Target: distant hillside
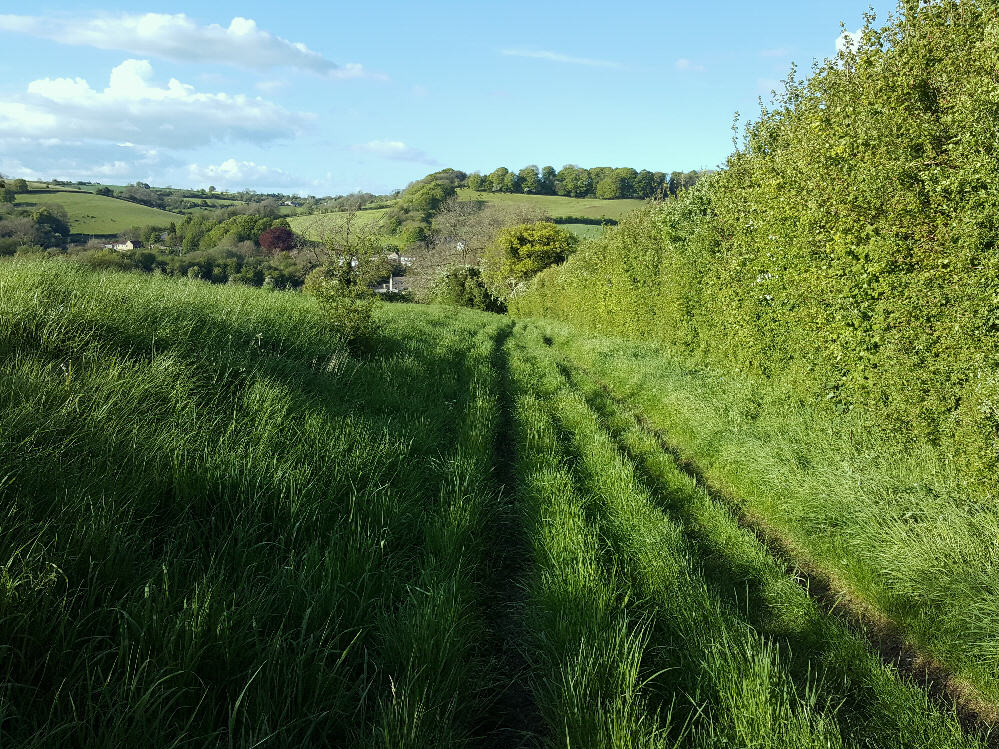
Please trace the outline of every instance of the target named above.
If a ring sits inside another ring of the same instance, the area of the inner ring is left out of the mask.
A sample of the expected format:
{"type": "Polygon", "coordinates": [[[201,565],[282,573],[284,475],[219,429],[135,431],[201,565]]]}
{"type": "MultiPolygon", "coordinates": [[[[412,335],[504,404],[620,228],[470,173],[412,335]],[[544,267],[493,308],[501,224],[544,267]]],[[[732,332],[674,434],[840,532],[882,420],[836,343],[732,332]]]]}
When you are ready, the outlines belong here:
{"type": "Polygon", "coordinates": [[[166,226],[170,223],[182,219],[182,215],[114,198],[99,196],[88,192],[52,190],[32,190],[31,192],[17,195],[17,205],[42,207],[60,204],[67,212],[71,230],[75,234],[113,235],[135,226],[153,225],[166,226]]]}
{"type": "Polygon", "coordinates": [[[490,203],[519,204],[530,205],[544,209],[553,218],[609,219],[616,222],[635,209],[643,205],[646,201],[637,199],[625,199],[603,200],[595,198],[576,198],[547,195],[533,195],[510,193],[495,193],[475,191],[467,188],[459,188],[458,195],[460,200],[475,200],[490,203]]]}
{"type": "MultiPolygon", "coordinates": [[[[477,192],[466,188],[460,188],[457,192],[459,200],[480,202],[510,206],[531,206],[542,209],[553,218],[580,237],[589,238],[599,235],[601,228],[598,222],[602,220],[615,223],[646,202],[633,199],[603,200],[592,198],[573,198],[556,196],[477,192]],[[573,222],[574,217],[582,220],[573,222]]],[[[311,239],[316,239],[316,225],[322,221],[321,215],[306,215],[287,218],[294,231],[311,239]]],[[[396,201],[391,201],[386,208],[367,209],[358,212],[358,221],[364,224],[380,222],[396,201]]],[[[385,233],[385,241],[400,242],[399,237],[385,233]]]]}

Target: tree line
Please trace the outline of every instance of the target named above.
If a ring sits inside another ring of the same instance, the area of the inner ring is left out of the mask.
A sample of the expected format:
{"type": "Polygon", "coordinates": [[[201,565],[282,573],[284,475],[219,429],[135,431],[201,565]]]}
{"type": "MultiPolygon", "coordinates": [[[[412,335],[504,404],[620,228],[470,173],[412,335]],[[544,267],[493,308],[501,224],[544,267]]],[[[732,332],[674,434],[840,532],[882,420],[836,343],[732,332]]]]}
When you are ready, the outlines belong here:
{"type": "Polygon", "coordinates": [[[629,168],[600,167],[584,168],[569,164],[557,171],[551,166],[529,165],[515,172],[501,166],[487,175],[472,173],[467,176],[466,186],[474,191],[484,192],[538,195],[554,195],[579,198],[616,199],[628,198],[647,199],[675,195],[681,190],[693,186],[705,172],[694,171],[669,173],[629,168]]]}

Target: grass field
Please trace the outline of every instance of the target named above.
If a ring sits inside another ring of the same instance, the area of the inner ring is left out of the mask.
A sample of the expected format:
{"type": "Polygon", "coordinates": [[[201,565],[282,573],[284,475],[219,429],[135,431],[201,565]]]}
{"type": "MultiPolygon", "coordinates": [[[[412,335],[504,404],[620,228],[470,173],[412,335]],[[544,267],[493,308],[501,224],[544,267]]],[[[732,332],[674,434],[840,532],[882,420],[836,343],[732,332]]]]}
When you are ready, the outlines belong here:
{"type": "Polygon", "coordinates": [[[872,580],[956,548],[968,566],[959,576],[945,559],[894,592],[954,645],[937,651],[918,628],[905,630],[987,695],[996,638],[984,613],[995,601],[977,584],[990,552],[955,534],[970,515],[948,517],[946,534],[909,534],[906,549],[889,542],[894,523],[871,523],[870,496],[901,496],[892,481],[923,460],[919,507],[944,509],[948,478],[921,454],[887,472],[866,474],[861,451],[838,455],[813,449],[824,425],[788,416],[796,454],[780,450],[781,423],[762,398],[636,345],[584,335],[552,323],[428,306],[381,305],[382,332],[369,352],[352,356],[309,296],[133,274],[95,274],[63,261],[0,262],[0,692],[0,745],[9,746],[729,747],[984,747],[987,743],[875,648],[861,626],[847,621],[749,529],[725,499],[707,490],[663,444],[664,434],[762,513],[785,513],[788,533],[799,520],[801,491],[815,500],[808,509],[846,560],[881,542],[883,556],[868,559],[872,580]],[[836,528],[858,530],[863,519],[873,526],[851,546],[836,528]]]}
{"type": "Polygon", "coordinates": [[[606,218],[617,221],[636,208],[644,205],[646,201],[633,199],[611,200],[602,200],[591,198],[574,198],[554,196],[478,192],[463,188],[458,191],[459,199],[480,201],[513,205],[518,204],[526,204],[544,209],[553,218],[578,217],[592,219],[606,218]]]}
{"type": "Polygon", "coordinates": [[[24,207],[58,204],[65,208],[69,217],[71,231],[75,234],[113,235],[135,226],[167,226],[170,222],[182,219],[181,215],[126,201],[81,191],[34,191],[17,195],[16,203],[24,207]]]}
{"type": "MultiPolygon", "coordinates": [[[[460,199],[483,199],[487,202],[511,205],[524,204],[538,206],[548,211],[552,218],[580,217],[585,218],[609,218],[615,221],[626,213],[645,202],[636,200],[606,201],[590,200],[544,196],[535,196],[475,193],[465,190],[459,190],[460,199]]],[[[316,239],[315,225],[322,220],[320,215],[288,217],[288,220],[293,230],[311,239],[316,239]]],[[[575,223],[569,222],[561,225],[581,238],[591,238],[599,235],[603,228],[598,224],[575,223]]],[[[358,221],[367,225],[376,224],[389,209],[377,208],[357,212],[358,221]]],[[[387,233],[384,237],[387,241],[397,240],[387,233]]]]}
{"type": "MultiPolygon", "coordinates": [[[[287,219],[292,229],[296,232],[310,239],[317,239],[319,234],[319,228],[326,220],[337,220],[342,214],[314,214],[316,215],[292,216],[287,219]]],[[[378,223],[384,215],[387,209],[373,209],[356,212],[356,221],[363,226],[370,226],[378,223]]]]}

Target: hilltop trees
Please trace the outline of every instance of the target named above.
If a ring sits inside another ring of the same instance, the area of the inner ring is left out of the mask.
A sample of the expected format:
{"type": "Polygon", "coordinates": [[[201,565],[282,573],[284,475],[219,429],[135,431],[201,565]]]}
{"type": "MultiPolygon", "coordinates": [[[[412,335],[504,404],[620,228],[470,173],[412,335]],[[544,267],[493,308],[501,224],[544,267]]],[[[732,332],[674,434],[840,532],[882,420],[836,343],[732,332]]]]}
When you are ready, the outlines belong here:
{"type": "Polygon", "coordinates": [[[573,165],[565,165],[556,175],[556,191],[558,195],[573,197],[584,197],[590,194],[593,184],[588,170],[582,169],[573,165]]]}
{"type": "Polygon", "coordinates": [[[521,192],[525,194],[541,194],[542,190],[542,181],[539,169],[536,165],[530,165],[520,170],[518,174],[518,184],[521,192]]]}
{"type": "Polygon", "coordinates": [[[698,171],[665,173],[629,168],[595,167],[587,169],[570,164],[557,171],[550,165],[540,169],[535,165],[528,165],[515,173],[505,167],[500,167],[487,175],[475,173],[468,175],[466,185],[470,189],[481,192],[514,193],[533,195],[557,195],[576,198],[591,197],[602,199],[646,199],[678,194],[680,190],[692,187],[704,173],[698,171]]]}

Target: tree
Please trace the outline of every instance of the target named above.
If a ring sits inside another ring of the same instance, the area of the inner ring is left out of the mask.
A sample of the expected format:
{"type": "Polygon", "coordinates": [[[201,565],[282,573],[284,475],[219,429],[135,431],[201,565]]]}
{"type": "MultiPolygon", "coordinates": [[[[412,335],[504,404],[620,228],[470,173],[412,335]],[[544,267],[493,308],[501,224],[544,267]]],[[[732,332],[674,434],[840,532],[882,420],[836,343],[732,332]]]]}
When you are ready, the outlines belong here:
{"type": "Polygon", "coordinates": [[[484,259],[484,277],[492,293],[500,299],[506,299],[521,285],[546,268],[565,261],[578,245],[578,239],[575,235],[551,222],[537,222],[529,224],[523,224],[500,231],[493,242],[487,247],[484,259]]]}
{"type": "Polygon", "coordinates": [[[557,173],[553,166],[547,165],[541,169],[541,184],[540,186],[541,194],[550,195],[556,194],[556,185],[557,173]]]}
{"type": "Polygon", "coordinates": [[[52,205],[36,211],[33,216],[39,237],[40,243],[46,246],[57,246],[64,247],[69,238],[70,229],[66,212],[62,206],[52,205]]]}
{"type": "Polygon", "coordinates": [[[29,189],[28,184],[24,178],[14,179],[11,185],[12,189],[19,194],[28,193],[29,189]]]}
{"type": "Polygon", "coordinates": [[[582,169],[570,164],[565,166],[558,172],[556,180],[556,190],[559,195],[575,197],[582,197],[588,194],[592,187],[590,176],[588,170],[582,169]]]}
{"type": "Polygon", "coordinates": [[[469,189],[476,191],[483,191],[486,180],[480,173],[474,172],[476,173],[469,174],[467,180],[467,185],[469,189]]]}
{"type": "Polygon", "coordinates": [[[14,203],[16,199],[16,194],[13,189],[5,187],[0,190],[0,203],[14,203]]]}
{"type": "Polygon", "coordinates": [[[109,187],[105,186],[101,186],[96,189],[95,194],[99,196],[109,197],[113,197],[113,192],[109,187]]]}
{"type": "Polygon", "coordinates": [[[638,198],[650,198],[654,197],[656,191],[654,175],[647,170],[641,170],[636,176],[632,185],[632,196],[638,198]]]}
{"type": "Polygon", "coordinates": [[[603,180],[611,174],[615,170],[611,167],[594,167],[587,170],[589,174],[591,183],[595,187],[603,180]]]}
{"type": "Polygon", "coordinates": [[[519,177],[512,172],[508,172],[503,179],[502,191],[506,193],[516,193],[520,191],[519,177]]]}
{"type": "Polygon", "coordinates": [[[595,194],[598,199],[617,199],[625,197],[625,185],[621,177],[612,174],[603,178],[596,186],[595,194]]]}
{"type": "Polygon", "coordinates": [[[260,246],[273,252],[290,251],[296,246],[296,236],[290,228],[281,225],[271,227],[260,234],[258,238],[258,242],[260,246]]]}
{"type": "Polygon", "coordinates": [[[509,171],[506,167],[499,167],[489,175],[488,180],[489,190],[492,192],[499,192],[503,191],[504,183],[509,171]]]}
{"type": "Polygon", "coordinates": [[[529,165],[520,170],[518,177],[521,191],[525,194],[540,194],[542,190],[542,179],[537,165],[529,165]]]}

